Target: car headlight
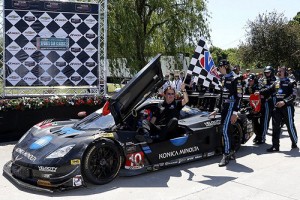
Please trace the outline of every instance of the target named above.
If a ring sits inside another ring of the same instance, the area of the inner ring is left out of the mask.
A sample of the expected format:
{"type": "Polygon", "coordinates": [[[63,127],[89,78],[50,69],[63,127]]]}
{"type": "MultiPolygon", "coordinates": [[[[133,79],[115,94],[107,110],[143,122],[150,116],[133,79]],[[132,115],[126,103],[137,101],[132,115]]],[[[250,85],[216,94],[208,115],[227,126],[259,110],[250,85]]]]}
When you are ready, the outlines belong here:
{"type": "Polygon", "coordinates": [[[65,156],[75,145],[76,144],[71,144],[73,145],[69,145],[61,148],[55,151],[45,158],[48,158],[46,159],[60,158],[65,156]]]}

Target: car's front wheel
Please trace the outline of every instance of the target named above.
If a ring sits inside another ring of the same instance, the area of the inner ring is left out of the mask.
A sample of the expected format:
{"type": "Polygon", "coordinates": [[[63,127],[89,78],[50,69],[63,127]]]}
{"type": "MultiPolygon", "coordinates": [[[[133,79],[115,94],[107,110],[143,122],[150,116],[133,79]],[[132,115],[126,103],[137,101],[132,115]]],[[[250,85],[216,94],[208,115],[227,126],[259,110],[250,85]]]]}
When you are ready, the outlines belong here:
{"type": "Polygon", "coordinates": [[[120,169],[121,165],[121,157],[120,152],[117,146],[111,141],[101,141],[96,143],[90,147],[87,151],[83,160],[83,173],[88,182],[95,184],[105,184],[113,180],[117,175],[120,169]]]}

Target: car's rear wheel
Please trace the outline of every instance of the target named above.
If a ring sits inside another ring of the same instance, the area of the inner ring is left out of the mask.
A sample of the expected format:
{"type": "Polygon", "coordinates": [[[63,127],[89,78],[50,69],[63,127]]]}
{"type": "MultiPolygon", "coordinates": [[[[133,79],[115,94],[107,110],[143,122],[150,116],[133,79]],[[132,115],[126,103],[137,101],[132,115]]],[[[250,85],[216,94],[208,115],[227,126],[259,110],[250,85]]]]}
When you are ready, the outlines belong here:
{"type": "Polygon", "coordinates": [[[121,165],[121,156],[118,147],[111,141],[100,141],[89,148],[86,153],[83,162],[83,173],[88,182],[95,184],[105,184],[113,180],[117,175],[120,169],[121,165]]]}
{"type": "Polygon", "coordinates": [[[242,138],[242,129],[239,123],[237,123],[231,126],[231,138],[232,136],[231,145],[231,149],[235,151],[236,152],[238,151],[241,146],[242,138]]]}

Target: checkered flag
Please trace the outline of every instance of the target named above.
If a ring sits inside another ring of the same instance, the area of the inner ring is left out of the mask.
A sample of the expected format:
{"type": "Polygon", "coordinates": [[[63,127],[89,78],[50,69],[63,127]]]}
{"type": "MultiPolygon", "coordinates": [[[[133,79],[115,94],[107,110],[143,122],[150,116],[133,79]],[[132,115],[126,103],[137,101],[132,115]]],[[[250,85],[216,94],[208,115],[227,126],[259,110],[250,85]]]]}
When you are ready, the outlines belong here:
{"type": "Polygon", "coordinates": [[[215,65],[204,38],[202,36],[200,40],[198,43],[198,45],[192,58],[188,69],[187,72],[185,83],[189,84],[191,80],[193,82],[194,82],[198,85],[202,85],[206,87],[213,88],[219,90],[221,90],[221,83],[219,82],[219,78],[220,78],[217,72],[217,69],[215,65]]]}

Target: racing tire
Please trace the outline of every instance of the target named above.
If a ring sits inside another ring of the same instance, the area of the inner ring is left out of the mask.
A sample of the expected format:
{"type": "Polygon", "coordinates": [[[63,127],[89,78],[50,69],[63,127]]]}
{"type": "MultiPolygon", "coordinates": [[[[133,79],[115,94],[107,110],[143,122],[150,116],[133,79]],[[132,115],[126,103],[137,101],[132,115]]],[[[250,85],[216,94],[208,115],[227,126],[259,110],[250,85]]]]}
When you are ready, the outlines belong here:
{"type": "Polygon", "coordinates": [[[238,151],[241,146],[242,140],[242,136],[243,132],[240,124],[238,123],[237,123],[231,126],[231,136],[232,140],[231,141],[231,149],[236,152],[238,151]]]}
{"type": "Polygon", "coordinates": [[[87,181],[94,184],[100,185],[105,184],[111,181],[118,175],[121,165],[121,157],[120,152],[117,146],[111,141],[101,141],[96,143],[90,147],[87,151],[83,160],[83,174],[87,181]]]}

